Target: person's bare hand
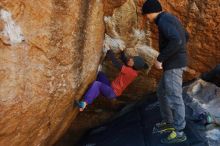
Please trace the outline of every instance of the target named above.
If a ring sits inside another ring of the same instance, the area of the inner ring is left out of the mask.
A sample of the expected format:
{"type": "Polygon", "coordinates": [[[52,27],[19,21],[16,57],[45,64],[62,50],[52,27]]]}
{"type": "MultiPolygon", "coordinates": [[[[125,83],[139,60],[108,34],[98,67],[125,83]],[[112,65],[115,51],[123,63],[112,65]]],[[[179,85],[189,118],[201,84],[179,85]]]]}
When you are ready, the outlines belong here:
{"type": "Polygon", "coordinates": [[[163,69],[162,64],[162,63],[157,60],[156,59],[155,66],[157,69],[163,69]]]}
{"type": "Polygon", "coordinates": [[[186,67],[184,71],[188,73],[196,78],[199,78],[201,75],[201,73],[196,71],[196,70],[193,69],[189,67],[186,67]]]}
{"type": "Polygon", "coordinates": [[[185,67],[184,71],[190,74],[195,75],[196,73],[196,71],[195,70],[190,68],[191,67],[185,67]]]}

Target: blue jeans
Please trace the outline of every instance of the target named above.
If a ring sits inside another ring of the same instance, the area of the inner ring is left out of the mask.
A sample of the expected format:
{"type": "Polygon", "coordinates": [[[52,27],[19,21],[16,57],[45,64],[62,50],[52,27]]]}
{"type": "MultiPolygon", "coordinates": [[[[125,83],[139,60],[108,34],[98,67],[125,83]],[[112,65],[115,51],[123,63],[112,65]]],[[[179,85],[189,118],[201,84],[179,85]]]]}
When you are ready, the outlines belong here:
{"type": "Polygon", "coordinates": [[[165,71],[164,72],[161,79],[157,90],[157,94],[159,102],[161,115],[163,120],[164,121],[168,123],[172,123],[174,127],[176,130],[180,130],[184,129],[186,124],[185,119],[185,107],[184,102],[182,96],[182,80],[183,68],[179,68],[177,69],[173,69],[165,71]]]}
{"type": "Polygon", "coordinates": [[[88,103],[86,104],[90,104],[101,94],[109,99],[113,99],[117,97],[114,92],[111,86],[111,84],[109,80],[108,80],[106,76],[103,72],[99,72],[97,76],[96,82],[95,80],[87,91],[84,97],[84,101],[88,103]]]}

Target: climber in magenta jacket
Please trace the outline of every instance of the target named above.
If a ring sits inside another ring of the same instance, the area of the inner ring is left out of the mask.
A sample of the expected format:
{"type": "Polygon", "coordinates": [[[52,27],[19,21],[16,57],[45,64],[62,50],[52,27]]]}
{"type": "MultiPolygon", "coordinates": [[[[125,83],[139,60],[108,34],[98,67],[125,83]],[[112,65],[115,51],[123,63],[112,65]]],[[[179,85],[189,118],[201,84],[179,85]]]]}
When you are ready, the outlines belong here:
{"type": "Polygon", "coordinates": [[[106,76],[102,71],[98,73],[96,81],[94,81],[84,96],[84,99],[81,101],[76,101],[77,106],[79,107],[80,111],[84,110],[88,104],[90,104],[101,94],[107,98],[111,100],[114,99],[122,94],[122,93],[126,88],[129,85],[133,82],[138,75],[138,70],[145,69],[149,68],[148,67],[148,66],[140,56],[135,56],[131,58],[127,59],[123,51],[121,53],[120,58],[123,62],[118,61],[111,50],[108,50],[106,56],[111,59],[112,62],[114,66],[120,70],[120,71],[117,77],[110,83],[106,76]]]}

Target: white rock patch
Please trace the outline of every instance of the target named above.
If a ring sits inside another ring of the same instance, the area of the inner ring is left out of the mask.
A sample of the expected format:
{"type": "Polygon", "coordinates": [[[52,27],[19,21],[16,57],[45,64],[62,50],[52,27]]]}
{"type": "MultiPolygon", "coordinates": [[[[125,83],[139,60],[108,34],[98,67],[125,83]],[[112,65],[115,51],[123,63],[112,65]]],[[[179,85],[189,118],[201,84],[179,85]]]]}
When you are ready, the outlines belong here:
{"type": "Polygon", "coordinates": [[[5,22],[5,26],[3,32],[1,32],[5,37],[9,38],[10,43],[11,45],[21,43],[24,39],[24,37],[22,33],[21,28],[17,25],[16,24],[13,20],[11,15],[12,14],[2,9],[0,11],[0,19],[1,19],[5,22]]]}
{"type": "Polygon", "coordinates": [[[105,34],[104,47],[104,48],[111,49],[115,52],[117,52],[120,50],[118,49],[123,50],[124,50],[126,46],[125,47],[125,42],[119,38],[111,38],[109,35],[105,34]]]}

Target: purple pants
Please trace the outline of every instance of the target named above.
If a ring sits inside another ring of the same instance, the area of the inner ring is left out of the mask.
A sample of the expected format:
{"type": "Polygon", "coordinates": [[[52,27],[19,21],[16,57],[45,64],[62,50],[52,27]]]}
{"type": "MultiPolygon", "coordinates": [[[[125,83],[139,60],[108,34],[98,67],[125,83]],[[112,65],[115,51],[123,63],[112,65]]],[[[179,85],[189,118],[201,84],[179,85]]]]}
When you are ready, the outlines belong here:
{"type": "Polygon", "coordinates": [[[84,101],[88,104],[90,104],[101,94],[109,99],[113,99],[117,97],[114,92],[111,86],[111,84],[109,80],[108,80],[106,76],[103,72],[99,72],[97,76],[97,77],[96,81],[94,81],[84,96],[84,101]]]}

